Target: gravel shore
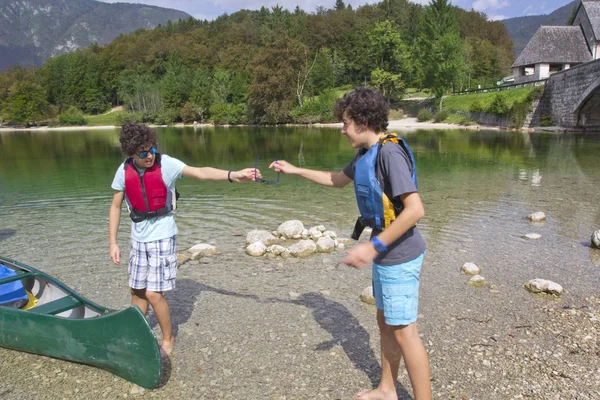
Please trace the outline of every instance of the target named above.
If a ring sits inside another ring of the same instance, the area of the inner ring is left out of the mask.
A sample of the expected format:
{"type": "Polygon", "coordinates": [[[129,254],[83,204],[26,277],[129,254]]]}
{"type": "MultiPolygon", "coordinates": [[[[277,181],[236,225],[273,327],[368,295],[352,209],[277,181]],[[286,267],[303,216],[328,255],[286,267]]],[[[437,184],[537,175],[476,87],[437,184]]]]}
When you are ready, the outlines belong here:
{"type": "MultiPolygon", "coordinates": [[[[370,283],[370,268],[356,270],[339,264],[344,255],[343,251],[300,259],[273,259],[248,257],[240,247],[223,248],[219,254],[180,265],[176,290],[167,295],[172,309],[177,342],[174,354],[165,364],[161,387],[153,390],[145,390],[99,369],[0,348],[0,399],[115,399],[119,398],[196,399],[350,399],[358,389],[377,385],[380,375],[378,333],[375,321],[375,308],[360,301],[359,295],[370,283]]],[[[519,284],[527,274],[505,278],[484,267],[490,287],[477,289],[466,286],[467,277],[459,273],[467,249],[474,244],[457,243],[442,249],[428,249],[422,276],[419,326],[431,363],[434,397],[442,399],[600,399],[600,301],[597,290],[584,285],[578,290],[570,290],[559,299],[532,295],[519,284]]],[[[121,276],[100,293],[97,286],[103,278],[99,272],[98,282],[88,282],[82,277],[67,283],[91,299],[109,307],[122,308],[128,305],[126,270],[100,266],[97,270],[121,276]]],[[[504,253],[488,249],[489,256],[500,268],[504,262],[513,262],[517,247],[530,245],[517,239],[504,253]]],[[[597,256],[594,250],[581,246],[564,256],[574,262],[591,263],[597,256]]],[[[401,366],[398,390],[401,399],[410,399],[412,391],[405,369],[401,366]]],[[[538,260],[546,263],[546,258],[560,261],[562,251],[549,252],[538,260]]],[[[159,332],[155,317],[149,316],[155,331],[159,332]]],[[[238,235],[230,241],[243,241],[238,235]]],[[[481,263],[491,265],[484,257],[481,263]]]]}

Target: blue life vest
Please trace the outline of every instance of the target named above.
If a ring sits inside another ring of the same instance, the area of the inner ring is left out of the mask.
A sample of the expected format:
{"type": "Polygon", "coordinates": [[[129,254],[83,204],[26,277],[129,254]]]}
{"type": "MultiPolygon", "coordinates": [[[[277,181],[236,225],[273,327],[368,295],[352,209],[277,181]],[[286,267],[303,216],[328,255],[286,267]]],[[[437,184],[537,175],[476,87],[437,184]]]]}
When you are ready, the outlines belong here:
{"type": "Polygon", "coordinates": [[[380,140],[368,150],[364,149],[360,150],[363,154],[356,163],[354,167],[354,184],[356,197],[361,216],[362,224],[378,230],[382,230],[388,227],[398,214],[399,210],[383,191],[377,179],[376,170],[376,163],[379,152],[383,145],[389,141],[400,145],[410,158],[412,170],[411,179],[418,189],[416,173],[416,166],[413,154],[408,144],[393,132],[380,140]]]}
{"type": "MultiPolygon", "coordinates": [[[[11,282],[0,285],[0,305],[19,308],[28,302],[28,296],[20,280],[11,282]]],[[[17,275],[13,270],[0,263],[0,279],[7,278],[17,275]]]]}

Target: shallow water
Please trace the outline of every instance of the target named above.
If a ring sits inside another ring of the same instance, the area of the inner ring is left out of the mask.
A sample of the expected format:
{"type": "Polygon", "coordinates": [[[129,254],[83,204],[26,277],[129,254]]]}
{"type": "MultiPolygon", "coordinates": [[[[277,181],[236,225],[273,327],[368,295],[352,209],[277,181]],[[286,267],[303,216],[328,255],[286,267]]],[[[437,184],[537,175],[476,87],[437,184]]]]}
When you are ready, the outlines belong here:
{"type": "MultiPolygon", "coordinates": [[[[600,227],[600,176],[597,172],[597,156],[600,150],[600,138],[593,137],[495,131],[435,130],[402,133],[413,149],[417,162],[420,189],[427,215],[419,222],[430,252],[457,249],[472,261],[519,251],[534,258],[536,252],[554,251],[555,243],[570,243],[572,248],[586,252],[591,233],[600,227]],[[544,211],[549,220],[537,227],[526,221],[526,216],[533,211],[544,211]],[[541,233],[543,237],[539,242],[526,242],[519,236],[531,232],[541,233]]],[[[88,273],[91,267],[109,264],[107,248],[107,216],[112,193],[110,186],[116,168],[122,160],[117,130],[95,131],[25,132],[0,134],[0,253],[64,278],[75,272],[88,273]]],[[[240,249],[246,232],[254,228],[273,230],[284,220],[301,219],[306,225],[323,224],[348,237],[356,215],[352,186],[342,189],[324,188],[294,177],[282,175],[279,184],[203,182],[183,178],[177,186],[181,194],[177,215],[180,251],[198,242],[209,242],[225,249],[240,249]]],[[[254,166],[256,157],[266,179],[275,179],[275,174],[266,167],[275,158],[287,160],[305,167],[338,171],[353,157],[353,151],[336,129],[323,128],[159,128],[159,149],[192,165],[232,169],[254,166]]],[[[576,266],[546,265],[542,271],[561,276],[576,273],[585,290],[599,283],[594,254],[590,250],[589,264],[576,266]]],[[[120,248],[127,250],[129,223],[124,212],[119,235],[120,248]]],[[[504,274],[516,273],[520,266],[504,266],[504,274]]]]}
{"type": "MultiPolygon", "coordinates": [[[[401,132],[414,150],[418,166],[419,186],[427,214],[418,224],[428,244],[421,280],[418,326],[430,356],[434,391],[441,398],[507,399],[537,392],[540,398],[596,399],[598,380],[547,378],[552,374],[526,358],[542,361],[560,371],[579,371],[577,376],[597,376],[597,353],[592,350],[585,357],[573,350],[574,342],[587,349],[587,331],[572,327],[564,318],[549,323],[546,308],[556,306],[560,312],[586,297],[597,296],[600,285],[600,250],[589,249],[590,234],[600,227],[600,177],[597,171],[600,138],[492,131],[434,131],[401,132]],[[552,279],[564,286],[566,293],[559,302],[532,296],[522,286],[532,278],[552,279]],[[469,288],[459,268],[468,261],[478,264],[493,290],[469,288]],[[525,217],[536,210],[547,213],[546,223],[532,225],[525,217]],[[533,242],[520,237],[527,233],[540,233],[542,238],[533,242]],[[564,329],[567,345],[556,340],[564,329]]],[[[221,250],[216,256],[183,265],[178,272],[177,289],[167,294],[178,344],[172,366],[163,371],[164,386],[148,393],[150,397],[216,399],[318,399],[349,398],[360,388],[378,384],[378,336],[373,307],[360,302],[359,293],[370,284],[370,267],[359,271],[338,265],[344,251],[285,261],[245,256],[244,237],[253,228],[274,230],[283,220],[300,219],[307,225],[322,224],[348,237],[357,213],[352,187],[337,190],[320,187],[283,174],[278,184],[179,181],[178,247],[181,251],[198,242],[214,243],[221,250]]],[[[109,261],[107,216],[112,194],[110,183],[122,158],[116,129],[105,131],[0,133],[0,254],[50,273],[92,301],[119,310],[129,305],[126,266],[117,267],[109,261]]],[[[253,166],[257,155],[266,179],[276,178],[265,166],[275,157],[313,168],[338,171],[354,156],[344,137],[333,129],[259,128],[183,129],[159,129],[161,150],[190,164],[231,169],[253,166]]],[[[9,399],[38,398],[115,398],[140,392],[136,387],[99,369],[0,348],[0,397],[9,399]],[[31,374],[22,374],[22,365],[31,366],[31,374]]],[[[128,250],[129,217],[123,212],[118,240],[125,257],[128,250]]],[[[401,367],[399,396],[407,400],[410,387],[405,370],[401,367]]],[[[582,318],[589,326],[591,308],[581,308],[582,318]]],[[[151,314],[150,321],[157,335],[161,332],[151,314]]]]}

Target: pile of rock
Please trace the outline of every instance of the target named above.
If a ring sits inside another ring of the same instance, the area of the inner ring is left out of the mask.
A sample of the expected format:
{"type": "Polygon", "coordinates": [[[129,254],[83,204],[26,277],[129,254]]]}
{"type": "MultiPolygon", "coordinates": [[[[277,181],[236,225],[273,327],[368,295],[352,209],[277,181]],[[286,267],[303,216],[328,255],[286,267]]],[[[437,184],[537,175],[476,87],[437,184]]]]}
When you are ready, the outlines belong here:
{"type": "Polygon", "coordinates": [[[297,257],[307,257],[315,253],[325,253],[344,248],[348,244],[352,243],[352,239],[342,238],[338,238],[336,233],[322,225],[316,226],[306,229],[301,221],[297,220],[290,220],[281,224],[275,231],[271,232],[264,230],[253,230],[248,233],[246,237],[246,253],[251,256],[282,257],[282,258],[297,257]],[[295,241],[294,243],[286,247],[286,244],[290,241],[295,241]]]}

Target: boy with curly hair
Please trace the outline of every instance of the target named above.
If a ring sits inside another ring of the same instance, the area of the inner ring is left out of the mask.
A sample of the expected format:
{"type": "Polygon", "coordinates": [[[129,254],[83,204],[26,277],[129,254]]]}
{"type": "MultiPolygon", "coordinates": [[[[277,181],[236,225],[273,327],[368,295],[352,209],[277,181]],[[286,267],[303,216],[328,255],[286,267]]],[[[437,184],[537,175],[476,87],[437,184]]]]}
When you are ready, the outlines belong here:
{"type": "Polygon", "coordinates": [[[128,263],[129,284],[132,297],[132,304],[138,306],[143,313],[147,314],[148,304],[152,306],[162,332],[161,356],[167,356],[172,352],[174,345],[170,310],[163,293],[175,288],[175,281],[177,270],[176,237],[178,231],[173,214],[176,198],[175,183],[178,178],[189,177],[201,180],[215,180],[234,182],[247,182],[261,177],[260,172],[251,167],[238,171],[229,171],[208,167],[196,167],[188,166],[178,159],[158,153],[156,131],[142,124],[124,124],[121,129],[120,136],[121,148],[128,158],[118,168],[111,186],[115,190],[109,212],[109,248],[110,258],[116,265],[120,265],[121,254],[117,242],[117,235],[123,201],[125,200],[132,220],[130,256],[128,263]]]}
{"type": "Polygon", "coordinates": [[[341,188],[354,181],[355,191],[361,217],[357,223],[357,238],[365,225],[373,227],[371,241],[358,244],[349,250],[344,263],[359,269],[372,262],[372,283],[377,309],[377,320],[380,332],[381,348],[382,374],[379,386],[372,390],[364,390],[354,395],[354,400],[397,400],[396,385],[400,360],[403,355],[416,400],[431,399],[430,373],[428,356],[418,333],[417,326],[418,293],[420,274],[426,245],[415,223],[424,216],[424,209],[417,189],[416,178],[416,168],[412,153],[404,141],[395,135],[387,133],[389,107],[380,93],[373,88],[359,87],[335,102],[334,113],[338,120],[343,121],[342,134],[347,137],[352,147],[358,151],[354,159],[340,172],[320,171],[297,167],[281,159],[269,166],[276,171],[298,176],[324,186],[341,188]]]}

